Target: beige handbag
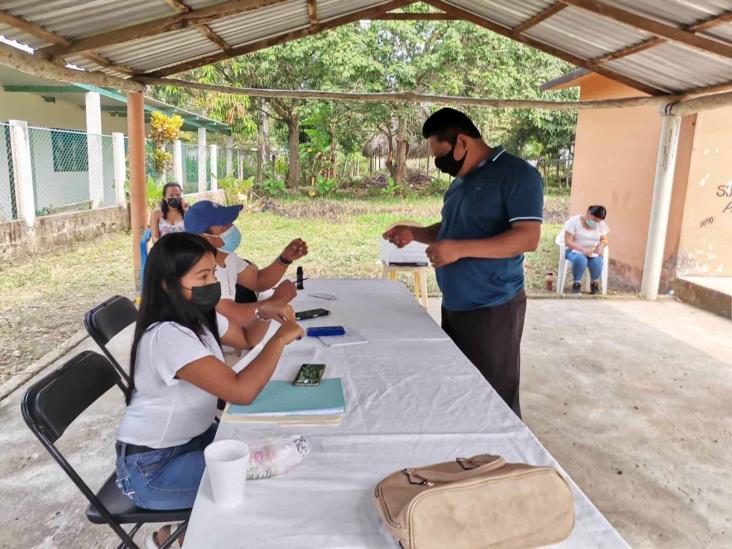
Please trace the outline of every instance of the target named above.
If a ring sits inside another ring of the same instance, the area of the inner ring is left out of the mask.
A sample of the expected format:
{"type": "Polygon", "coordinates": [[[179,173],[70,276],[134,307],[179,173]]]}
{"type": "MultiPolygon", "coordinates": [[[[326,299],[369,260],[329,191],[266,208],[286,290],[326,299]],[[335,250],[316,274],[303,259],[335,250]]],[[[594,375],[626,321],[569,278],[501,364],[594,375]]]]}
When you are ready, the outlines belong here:
{"type": "Polygon", "coordinates": [[[383,479],[376,487],[374,502],[387,527],[403,549],[462,549],[535,547],[559,542],[570,535],[575,521],[573,499],[568,484],[554,468],[506,463],[503,458],[485,454],[466,459],[396,472],[383,479]]]}

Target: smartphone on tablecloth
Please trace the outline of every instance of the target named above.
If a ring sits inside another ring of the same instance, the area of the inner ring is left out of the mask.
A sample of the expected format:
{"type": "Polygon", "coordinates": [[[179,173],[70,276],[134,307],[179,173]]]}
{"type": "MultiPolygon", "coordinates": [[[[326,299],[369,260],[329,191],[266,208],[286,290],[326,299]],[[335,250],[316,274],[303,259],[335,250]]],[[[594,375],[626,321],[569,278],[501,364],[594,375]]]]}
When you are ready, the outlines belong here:
{"type": "Polygon", "coordinates": [[[321,317],[326,316],[331,313],[328,310],[321,308],[303,311],[297,312],[296,311],[295,316],[296,320],[299,321],[317,318],[321,317]]]}
{"type": "Polygon", "coordinates": [[[319,386],[323,376],[325,368],[325,364],[303,364],[300,369],[293,383],[295,386],[312,387],[319,386]]]}

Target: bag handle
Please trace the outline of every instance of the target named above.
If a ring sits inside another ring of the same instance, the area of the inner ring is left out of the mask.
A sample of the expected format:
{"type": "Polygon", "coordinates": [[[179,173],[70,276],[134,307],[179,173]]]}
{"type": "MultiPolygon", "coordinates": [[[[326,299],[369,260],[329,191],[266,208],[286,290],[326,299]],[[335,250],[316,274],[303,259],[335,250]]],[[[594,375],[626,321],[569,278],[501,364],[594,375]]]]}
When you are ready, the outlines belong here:
{"type": "Polygon", "coordinates": [[[419,468],[409,468],[404,470],[410,484],[432,486],[436,482],[454,482],[474,477],[489,471],[503,467],[506,463],[504,459],[499,456],[487,454],[483,454],[468,458],[457,458],[456,461],[463,469],[463,471],[452,473],[430,469],[429,467],[419,468]]]}

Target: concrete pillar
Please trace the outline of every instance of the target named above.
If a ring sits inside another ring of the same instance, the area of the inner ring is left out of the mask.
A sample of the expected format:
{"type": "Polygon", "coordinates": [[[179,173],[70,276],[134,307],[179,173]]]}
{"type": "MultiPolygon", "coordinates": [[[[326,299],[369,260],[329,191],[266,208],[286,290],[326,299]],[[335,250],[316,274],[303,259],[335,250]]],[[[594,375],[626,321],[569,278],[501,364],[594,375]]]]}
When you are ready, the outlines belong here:
{"type": "Polygon", "coordinates": [[[131,229],[134,264],[134,272],[135,282],[138,288],[140,287],[141,264],[140,247],[141,237],[147,225],[146,190],[145,153],[145,137],[144,96],[139,92],[128,92],[127,97],[128,145],[130,180],[130,199],[131,229]]]}
{"type": "Polygon", "coordinates": [[[176,138],[173,145],[173,173],[174,179],[182,188],[184,184],[183,173],[183,153],[182,142],[176,138]]]}
{"type": "Polygon", "coordinates": [[[212,144],[209,148],[210,160],[211,182],[210,188],[213,192],[218,189],[218,145],[212,144]]]}
{"type": "Polygon", "coordinates": [[[233,136],[226,136],[226,158],[225,165],[226,171],[225,176],[228,177],[233,176],[233,136]]]}
{"type": "Polygon", "coordinates": [[[113,158],[114,181],[116,204],[124,206],[126,203],[126,199],[124,186],[126,177],[126,168],[124,144],[124,134],[120,132],[112,132],[113,158]]]}
{"type": "Polygon", "coordinates": [[[641,287],[641,294],[645,299],[653,300],[657,298],[661,278],[671,201],[677,155],[681,120],[680,116],[670,116],[663,114],[659,143],[649,226],[641,287]]]}
{"type": "Polygon", "coordinates": [[[207,189],[207,170],[206,159],[207,155],[206,144],[206,128],[198,128],[198,141],[197,145],[198,149],[198,192],[205,192],[207,189]]]}
{"type": "Polygon", "coordinates": [[[19,120],[9,120],[10,130],[10,142],[12,158],[15,200],[18,219],[23,220],[29,229],[33,227],[35,222],[35,201],[30,147],[30,141],[27,122],[19,120]]]}
{"type": "Polygon", "coordinates": [[[237,150],[237,161],[238,175],[238,179],[243,180],[244,178],[244,170],[243,168],[244,164],[244,160],[241,149],[237,150]]]}
{"type": "Polygon", "coordinates": [[[85,92],[85,106],[88,158],[88,175],[89,195],[91,202],[93,208],[97,208],[103,204],[104,198],[103,161],[102,146],[102,132],[101,115],[100,96],[98,92],[85,92]]]}

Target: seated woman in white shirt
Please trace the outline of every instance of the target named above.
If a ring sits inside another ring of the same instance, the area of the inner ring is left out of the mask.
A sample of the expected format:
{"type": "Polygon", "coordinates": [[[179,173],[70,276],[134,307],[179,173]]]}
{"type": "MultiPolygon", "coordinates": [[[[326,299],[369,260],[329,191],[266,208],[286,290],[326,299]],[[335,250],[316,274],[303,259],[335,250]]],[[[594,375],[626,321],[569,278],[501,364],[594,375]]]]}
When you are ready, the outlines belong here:
{"type": "Polygon", "coordinates": [[[585,214],[572,217],[565,223],[564,230],[566,250],[566,257],[572,264],[573,282],[572,293],[579,294],[581,290],[581,281],[586,269],[590,269],[591,285],[591,294],[596,294],[600,292],[599,285],[603,267],[603,251],[608,242],[607,236],[609,230],[605,220],[607,212],[603,206],[595,205],[589,207],[585,214]]]}
{"type": "MultiPolygon", "coordinates": [[[[214,276],[216,250],[204,239],[189,233],[174,233],[165,236],[152,248],[145,267],[143,290],[131,352],[130,379],[126,409],[117,434],[117,485],[139,507],[156,510],[183,509],[192,507],[205,466],[203,450],[213,440],[216,430],[217,398],[240,404],[250,404],[273,375],[285,345],[303,336],[303,330],[294,320],[294,313],[290,305],[282,304],[277,314],[281,321],[281,326],[250,365],[238,374],[224,364],[221,343],[243,348],[251,346],[239,326],[229,331],[227,320],[214,311],[220,295],[220,284],[214,276]]],[[[167,526],[147,542],[159,545],[168,535],[167,526]]]]}

